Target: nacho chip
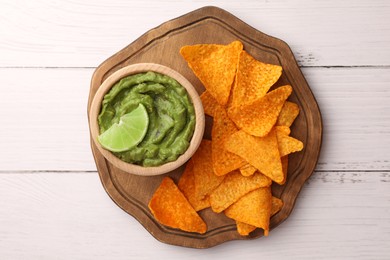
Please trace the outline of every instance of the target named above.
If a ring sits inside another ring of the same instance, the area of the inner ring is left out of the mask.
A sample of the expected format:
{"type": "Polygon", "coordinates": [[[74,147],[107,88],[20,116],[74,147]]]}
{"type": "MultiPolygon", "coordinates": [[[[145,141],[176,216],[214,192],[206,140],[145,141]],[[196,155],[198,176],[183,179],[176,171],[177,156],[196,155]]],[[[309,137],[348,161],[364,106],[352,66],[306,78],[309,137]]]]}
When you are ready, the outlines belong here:
{"type": "Polygon", "coordinates": [[[240,109],[229,110],[228,112],[229,116],[232,120],[239,128],[252,135],[262,137],[268,134],[276,122],[279,114],[285,101],[292,92],[291,86],[287,85],[286,86],[280,87],[270,92],[260,99],[240,109]]]}
{"type": "Polygon", "coordinates": [[[272,181],[267,177],[259,172],[257,172],[253,175],[248,177],[243,176],[237,169],[236,171],[229,173],[225,178],[223,182],[211,193],[209,197],[211,207],[213,211],[218,213],[223,211],[243,196],[251,191],[261,187],[267,187],[271,185],[272,181]]]}
{"type": "Polygon", "coordinates": [[[201,94],[200,97],[204,109],[204,113],[209,116],[214,117],[214,111],[217,106],[221,106],[218,103],[210,93],[207,90],[201,94]]]}
{"type": "Polygon", "coordinates": [[[252,231],[254,231],[257,227],[243,222],[237,221],[236,222],[237,230],[240,235],[245,236],[249,235],[252,231]]]}
{"type": "Polygon", "coordinates": [[[197,199],[195,195],[195,183],[194,170],[193,172],[194,166],[192,158],[187,164],[185,169],[179,180],[178,184],[178,188],[180,189],[191,205],[195,210],[195,211],[199,211],[206,208],[210,207],[210,203],[208,197],[202,200],[197,199]]]}
{"type": "Polygon", "coordinates": [[[229,118],[225,109],[220,106],[215,107],[214,113],[214,117],[212,129],[212,159],[214,172],[217,176],[221,176],[226,174],[232,171],[237,169],[246,164],[246,162],[242,158],[235,154],[230,152],[225,149],[225,143],[227,139],[234,133],[238,131],[238,130],[234,124],[229,118]]]}
{"type": "Polygon", "coordinates": [[[277,135],[278,145],[279,152],[281,157],[282,157],[294,152],[301,151],[303,148],[303,143],[299,140],[284,134],[284,133],[276,131],[277,135]]]}
{"type": "Polygon", "coordinates": [[[272,197],[272,201],[271,216],[272,216],[279,212],[283,206],[283,204],[284,204],[282,200],[276,197],[272,197]]]}
{"type": "Polygon", "coordinates": [[[166,226],[179,229],[190,232],[205,233],[207,229],[206,223],[201,218],[192,207],[188,201],[175,184],[169,177],[165,177],[151,199],[148,206],[157,221],[166,226]]]}
{"type": "Polygon", "coordinates": [[[243,166],[239,169],[242,175],[245,176],[250,176],[254,174],[257,170],[255,167],[247,163],[247,164],[243,166]]]}
{"type": "Polygon", "coordinates": [[[279,134],[290,135],[291,131],[289,127],[285,126],[275,126],[276,132],[278,137],[279,134]]]}
{"type": "Polygon", "coordinates": [[[276,138],[276,131],[272,130],[267,136],[263,137],[258,137],[252,136],[241,130],[234,134],[229,137],[225,143],[225,148],[229,151],[238,155],[244,159],[249,163],[255,167],[262,173],[274,181],[278,183],[282,183],[285,181],[281,163],[277,139],[276,138]]]}
{"type": "Polygon", "coordinates": [[[228,106],[232,108],[235,107],[237,108],[246,106],[259,99],[266,95],[271,86],[275,84],[281,75],[282,73],[282,67],[277,65],[268,64],[258,61],[245,51],[242,51],[240,57],[236,77],[232,92],[232,97],[231,102],[228,106]]]}
{"type": "Polygon", "coordinates": [[[270,187],[265,187],[254,190],[242,197],[228,208],[224,211],[227,216],[237,221],[252,225],[264,229],[264,235],[267,237],[269,230],[270,215],[272,206],[272,196],[270,187]]]}
{"type": "Polygon", "coordinates": [[[224,176],[218,176],[214,174],[212,163],[211,150],[211,141],[209,140],[203,139],[198,149],[195,153],[192,158],[194,165],[194,170],[193,168],[194,173],[195,187],[195,195],[198,200],[202,200],[218,186],[220,185],[224,178],[224,176]]]}
{"type": "Polygon", "coordinates": [[[278,118],[276,124],[277,125],[290,127],[299,113],[299,106],[296,104],[292,102],[286,101],[283,106],[281,110],[278,118]]]}
{"type": "Polygon", "coordinates": [[[242,42],[235,41],[227,45],[206,44],[202,44],[189,46],[185,46],[180,49],[180,53],[187,62],[189,66],[205,87],[209,92],[217,101],[220,105],[225,106],[227,103],[230,95],[230,91],[234,80],[238,64],[239,56],[243,48],[242,42]]]}
{"type": "MultiPolygon", "coordinates": [[[[258,227],[242,222],[238,221],[236,221],[237,230],[240,235],[246,236],[248,235],[258,227]]],[[[283,205],[283,201],[281,199],[274,197],[272,197],[272,203],[271,212],[271,216],[275,215],[276,213],[280,211],[283,205]]]]}

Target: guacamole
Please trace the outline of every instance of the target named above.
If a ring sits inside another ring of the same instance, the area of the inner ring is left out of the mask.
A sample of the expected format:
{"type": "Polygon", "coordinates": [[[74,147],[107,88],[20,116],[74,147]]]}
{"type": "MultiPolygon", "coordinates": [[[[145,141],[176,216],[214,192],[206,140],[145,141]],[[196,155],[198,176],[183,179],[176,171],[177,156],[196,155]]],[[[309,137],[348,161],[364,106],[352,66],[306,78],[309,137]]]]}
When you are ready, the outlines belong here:
{"type": "Polygon", "coordinates": [[[174,79],[165,75],[153,72],[146,72],[125,77],[115,84],[111,90],[103,98],[101,111],[98,117],[98,122],[100,130],[100,134],[106,131],[112,125],[119,122],[120,117],[136,109],[141,102],[146,109],[149,117],[149,124],[147,132],[143,140],[135,147],[127,151],[114,153],[117,157],[126,162],[132,163],[144,166],[158,166],[171,161],[175,161],[178,157],[186,151],[189,146],[195,127],[195,110],[187,91],[174,79]]]}

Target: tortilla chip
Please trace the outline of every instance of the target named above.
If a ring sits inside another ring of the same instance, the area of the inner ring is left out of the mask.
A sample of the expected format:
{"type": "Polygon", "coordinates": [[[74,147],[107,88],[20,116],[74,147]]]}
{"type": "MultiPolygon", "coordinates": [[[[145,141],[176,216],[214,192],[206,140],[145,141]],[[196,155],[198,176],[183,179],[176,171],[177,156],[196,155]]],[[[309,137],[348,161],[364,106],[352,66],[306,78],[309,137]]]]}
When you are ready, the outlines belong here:
{"type": "Polygon", "coordinates": [[[272,205],[272,196],[270,187],[265,187],[254,190],[242,197],[228,208],[224,211],[227,216],[237,221],[241,222],[257,227],[264,229],[264,235],[267,236],[269,231],[270,216],[272,205]]]}
{"type": "MultiPolygon", "coordinates": [[[[236,221],[237,230],[240,235],[246,236],[248,235],[258,227],[249,224],[238,221],[236,221]]],[[[274,197],[272,197],[272,203],[271,212],[271,216],[275,215],[276,213],[280,211],[283,205],[283,201],[281,199],[274,197]]]]}
{"type": "Polygon", "coordinates": [[[148,206],[157,221],[166,226],[183,230],[188,232],[205,233],[207,229],[206,223],[201,218],[192,207],[188,201],[175,184],[169,177],[165,177],[149,202],[148,206]]]}
{"type": "Polygon", "coordinates": [[[299,106],[296,104],[292,102],[286,101],[281,110],[277,120],[276,125],[285,126],[290,127],[298,115],[299,113],[299,106]]]}
{"type": "Polygon", "coordinates": [[[279,184],[285,181],[283,172],[275,130],[272,130],[267,136],[263,137],[258,137],[252,136],[241,130],[240,130],[229,137],[225,143],[225,148],[229,151],[238,155],[244,159],[249,163],[258,169],[259,171],[279,184]]]}
{"type": "Polygon", "coordinates": [[[214,172],[217,176],[221,176],[226,174],[232,171],[237,169],[246,164],[246,162],[240,157],[235,154],[230,152],[225,149],[225,143],[227,139],[234,133],[238,131],[238,130],[234,124],[229,118],[226,111],[220,106],[216,106],[214,112],[214,117],[212,129],[212,159],[214,172]]]}
{"type": "Polygon", "coordinates": [[[294,152],[301,151],[303,148],[303,143],[299,140],[284,134],[285,133],[283,133],[276,131],[277,135],[278,145],[279,152],[281,157],[282,157],[294,152]]]}
{"type": "Polygon", "coordinates": [[[202,200],[206,198],[206,196],[218,186],[220,185],[224,178],[224,176],[218,176],[214,174],[212,163],[211,150],[211,141],[209,140],[203,139],[198,149],[195,153],[192,158],[194,165],[194,170],[193,168],[194,173],[195,187],[195,195],[198,200],[202,200]]]}
{"type": "Polygon", "coordinates": [[[272,197],[272,201],[271,216],[272,216],[279,212],[283,206],[283,204],[284,204],[282,200],[276,197],[272,197]]]}
{"type": "Polygon", "coordinates": [[[247,164],[243,166],[239,169],[242,175],[245,176],[250,176],[254,174],[257,170],[255,167],[247,163],[247,164]]]}
{"type": "Polygon", "coordinates": [[[202,83],[209,92],[217,101],[220,105],[225,106],[227,103],[230,95],[230,91],[234,80],[238,64],[239,56],[243,48],[242,42],[235,41],[227,45],[207,44],[202,44],[189,46],[185,46],[180,49],[180,53],[187,62],[189,66],[202,83]]]}
{"type": "Polygon", "coordinates": [[[217,106],[221,106],[218,103],[210,93],[206,89],[200,96],[204,110],[204,113],[209,116],[214,117],[214,111],[217,106]]]}
{"type": "Polygon", "coordinates": [[[278,137],[279,134],[290,135],[291,131],[289,127],[285,126],[275,126],[276,132],[278,137]]]}
{"type": "Polygon", "coordinates": [[[188,161],[185,169],[179,180],[178,184],[178,188],[180,189],[191,205],[195,210],[195,211],[199,211],[206,208],[210,207],[210,203],[208,197],[202,200],[197,199],[195,195],[195,183],[194,170],[193,172],[194,166],[192,158],[190,161],[188,161]]]}
{"type": "Polygon", "coordinates": [[[287,85],[286,86],[280,87],[272,91],[267,94],[262,98],[238,110],[234,109],[228,111],[229,116],[232,120],[239,128],[252,135],[262,137],[268,134],[269,132],[275,124],[285,101],[292,92],[291,86],[287,85]]]}
{"type": "Polygon", "coordinates": [[[209,198],[212,210],[215,212],[220,213],[231,205],[243,196],[253,190],[257,189],[261,187],[267,187],[271,185],[272,181],[267,177],[259,172],[257,172],[253,175],[249,177],[245,177],[237,169],[236,171],[229,173],[221,184],[210,194],[209,198]]]}
{"type": "Polygon", "coordinates": [[[258,61],[245,51],[242,51],[240,56],[239,61],[236,77],[232,92],[232,98],[229,107],[235,107],[237,108],[246,106],[259,99],[266,95],[271,86],[275,84],[280,77],[282,73],[282,67],[277,65],[268,64],[258,61]]]}
{"type": "Polygon", "coordinates": [[[243,222],[237,221],[236,222],[237,230],[240,235],[245,236],[249,235],[252,231],[254,231],[257,227],[243,222]]]}

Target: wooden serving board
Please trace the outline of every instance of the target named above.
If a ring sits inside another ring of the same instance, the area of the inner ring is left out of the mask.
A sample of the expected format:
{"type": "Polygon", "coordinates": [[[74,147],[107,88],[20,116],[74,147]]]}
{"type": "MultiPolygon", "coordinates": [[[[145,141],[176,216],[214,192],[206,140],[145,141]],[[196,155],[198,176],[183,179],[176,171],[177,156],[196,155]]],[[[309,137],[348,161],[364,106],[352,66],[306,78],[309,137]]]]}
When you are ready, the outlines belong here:
{"type": "MultiPolygon", "coordinates": [[[[293,88],[293,94],[288,99],[299,104],[300,112],[291,129],[291,135],[304,142],[305,146],[303,151],[290,155],[287,182],[281,186],[276,184],[272,186],[273,195],[280,198],[284,201],[284,205],[280,212],[271,218],[271,230],[284,221],[292,211],[296,198],[304,183],[310,176],[314,170],[319,156],[322,136],[322,122],[320,112],[314,97],[305,79],[302,74],[288,45],[282,41],[264,34],[246,24],[231,14],[221,9],[214,7],[204,7],[173,20],[167,22],[143,35],[138,39],[102,63],[96,70],[92,78],[88,104],[88,112],[93,98],[98,88],[109,75],[121,68],[134,63],[147,62],[158,63],[170,67],[184,75],[195,87],[200,95],[204,91],[204,87],[191,71],[179,53],[179,49],[184,45],[190,45],[204,43],[227,44],[235,40],[240,40],[244,45],[244,49],[258,60],[268,63],[282,65],[283,73],[276,86],[290,84],[293,88]]],[[[240,236],[237,232],[235,223],[223,214],[217,214],[208,209],[201,211],[200,215],[207,222],[208,230],[204,235],[185,232],[163,226],[156,221],[148,208],[148,202],[164,176],[170,176],[177,182],[185,166],[177,170],[162,176],[152,177],[137,176],[119,170],[106,161],[91,141],[92,149],[98,171],[105,190],[116,204],[135,218],[158,240],[170,244],[198,248],[205,248],[214,246],[230,240],[252,239],[262,236],[263,232],[259,228],[247,237],[240,236]]],[[[207,117],[206,122],[205,138],[210,138],[212,119],[207,117]]]]}

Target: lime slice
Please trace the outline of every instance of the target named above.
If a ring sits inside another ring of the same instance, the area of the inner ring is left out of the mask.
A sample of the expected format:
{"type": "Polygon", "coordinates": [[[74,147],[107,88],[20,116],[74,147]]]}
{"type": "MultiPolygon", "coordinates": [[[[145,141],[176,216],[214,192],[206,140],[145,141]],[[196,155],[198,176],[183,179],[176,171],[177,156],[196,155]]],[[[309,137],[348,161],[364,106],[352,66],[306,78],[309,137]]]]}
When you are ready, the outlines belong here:
{"type": "Polygon", "coordinates": [[[121,152],[129,150],[134,147],[138,145],[144,138],[146,134],[148,129],[149,119],[148,114],[145,108],[141,103],[139,106],[128,114],[123,115],[120,119],[119,123],[115,123],[108,129],[98,137],[98,140],[103,147],[108,150],[114,152],[121,152]]]}

